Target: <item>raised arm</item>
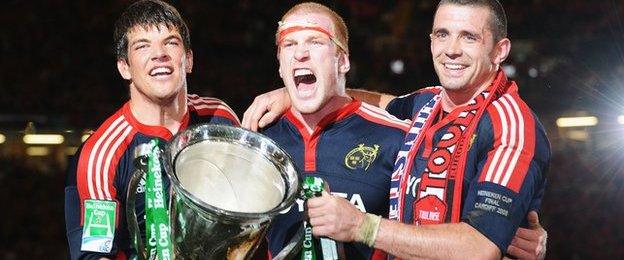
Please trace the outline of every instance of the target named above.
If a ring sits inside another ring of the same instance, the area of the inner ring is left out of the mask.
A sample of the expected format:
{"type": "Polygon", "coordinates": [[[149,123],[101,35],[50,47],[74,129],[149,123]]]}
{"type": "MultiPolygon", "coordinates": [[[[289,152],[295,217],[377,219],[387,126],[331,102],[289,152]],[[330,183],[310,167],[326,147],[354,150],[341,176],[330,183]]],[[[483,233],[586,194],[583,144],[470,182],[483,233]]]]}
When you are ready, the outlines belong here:
{"type": "Polygon", "coordinates": [[[385,109],[393,98],[397,97],[389,94],[379,93],[361,89],[346,89],[348,95],[357,99],[376,106],[380,108],[385,109]]]}
{"type": "MultiPolygon", "coordinates": [[[[283,87],[263,94],[256,97],[253,102],[244,113],[242,123],[242,127],[255,131],[266,126],[279,118],[291,105],[289,96],[285,87],[283,87]]],[[[360,89],[347,89],[347,94],[357,99],[379,107],[385,109],[388,104],[395,96],[387,94],[378,93],[360,89]]]]}

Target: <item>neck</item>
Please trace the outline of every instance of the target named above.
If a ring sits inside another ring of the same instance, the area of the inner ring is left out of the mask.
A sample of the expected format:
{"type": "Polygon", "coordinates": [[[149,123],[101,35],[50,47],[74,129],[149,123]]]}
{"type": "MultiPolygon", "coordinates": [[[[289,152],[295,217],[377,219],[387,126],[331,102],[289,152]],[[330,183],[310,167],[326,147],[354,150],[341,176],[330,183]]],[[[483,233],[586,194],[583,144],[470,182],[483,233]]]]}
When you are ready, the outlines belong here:
{"type": "Polygon", "coordinates": [[[449,112],[453,111],[455,108],[467,105],[468,103],[480,93],[486,90],[492,83],[495,77],[497,73],[490,75],[484,83],[475,87],[464,88],[460,89],[453,90],[444,88],[441,94],[442,100],[442,107],[444,111],[449,112]]]}
{"type": "Polygon", "coordinates": [[[303,114],[295,109],[292,110],[293,114],[300,120],[301,120],[306,127],[308,132],[312,133],[321,120],[328,115],[338,110],[350,102],[351,102],[352,98],[348,96],[344,95],[345,96],[335,96],[331,97],[329,101],[319,110],[313,113],[307,114],[303,114]]]}
{"type": "Polygon", "coordinates": [[[152,126],[161,126],[167,128],[172,134],[176,134],[187,111],[186,91],[182,91],[170,99],[166,100],[151,100],[143,94],[138,91],[135,87],[131,86],[130,97],[130,108],[133,115],[141,124],[152,126]]]}

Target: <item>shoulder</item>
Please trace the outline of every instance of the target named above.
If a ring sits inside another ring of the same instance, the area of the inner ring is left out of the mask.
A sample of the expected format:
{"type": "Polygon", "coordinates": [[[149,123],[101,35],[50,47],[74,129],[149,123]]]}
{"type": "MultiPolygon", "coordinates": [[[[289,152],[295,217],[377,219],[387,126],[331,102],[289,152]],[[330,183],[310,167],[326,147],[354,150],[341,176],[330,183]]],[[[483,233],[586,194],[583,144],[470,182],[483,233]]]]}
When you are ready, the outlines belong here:
{"type": "Polygon", "coordinates": [[[394,99],[391,101],[416,101],[421,99],[426,100],[424,99],[429,99],[435,95],[439,94],[441,90],[441,87],[433,86],[431,87],[427,87],[420,89],[417,90],[410,93],[399,96],[398,96],[394,99]]]}
{"type": "Polygon", "coordinates": [[[519,190],[525,175],[535,169],[542,171],[546,169],[550,156],[550,145],[544,129],[536,116],[524,101],[515,93],[507,93],[491,103],[487,109],[487,113],[479,124],[479,129],[492,138],[482,145],[489,145],[492,152],[488,158],[491,163],[486,164],[487,174],[484,180],[506,180],[502,184],[515,191],[519,190]],[[532,162],[536,162],[538,167],[530,167],[532,162]],[[494,176],[510,176],[498,179],[494,176]]]}
{"type": "Polygon", "coordinates": [[[233,125],[240,125],[240,122],[235,112],[223,101],[219,99],[211,97],[201,97],[195,94],[189,94],[187,98],[189,109],[196,112],[200,116],[213,116],[221,117],[227,119],[232,122],[233,125]]]}
{"type": "Polygon", "coordinates": [[[479,124],[479,129],[488,133],[493,139],[494,145],[505,145],[503,146],[516,145],[518,149],[523,146],[532,148],[535,147],[536,139],[543,139],[545,138],[545,131],[535,115],[529,107],[517,94],[517,92],[504,94],[488,106],[485,114],[479,124]]]}
{"type": "Polygon", "coordinates": [[[427,87],[419,89],[410,93],[406,94],[396,97],[396,99],[402,99],[413,98],[411,99],[418,98],[429,98],[440,93],[442,89],[441,87],[437,86],[429,86],[431,87],[427,87]]]}
{"type": "Polygon", "coordinates": [[[119,161],[122,156],[127,150],[133,137],[137,132],[128,121],[120,110],[104,122],[84,143],[76,156],[78,160],[76,166],[77,184],[81,198],[105,199],[110,200],[115,197],[115,190],[112,180],[115,178],[119,161]]]}
{"type": "Polygon", "coordinates": [[[525,129],[534,132],[536,124],[541,127],[537,121],[537,119],[530,107],[518,96],[516,92],[505,94],[490,104],[487,109],[487,113],[489,117],[490,122],[493,127],[509,130],[514,130],[514,128],[519,128],[516,130],[521,130],[525,129]]]}
{"type": "Polygon", "coordinates": [[[270,124],[259,130],[260,133],[268,137],[281,144],[288,139],[288,142],[296,140],[298,135],[295,133],[299,133],[296,126],[287,119],[285,115],[282,115],[280,118],[270,123],[270,124]]]}
{"type": "Polygon", "coordinates": [[[136,131],[121,109],[108,118],[99,126],[97,130],[92,133],[88,139],[84,142],[80,151],[80,155],[84,155],[87,151],[91,152],[94,148],[99,147],[103,145],[107,145],[112,142],[116,140],[122,139],[130,135],[134,131],[136,131]]]}
{"type": "Polygon", "coordinates": [[[440,93],[442,88],[440,87],[426,87],[405,95],[399,96],[390,101],[386,109],[390,113],[402,119],[412,118],[413,114],[415,113],[430,100],[436,95],[440,93]]]}
{"type": "Polygon", "coordinates": [[[355,113],[370,122],[387,127],[397,129],[405,133],[405,132],[409,131],[410,123],[412,123],[408,120],[401,120],[390,114],[386,111],[370,104],[362,102],[361,105],[355,113]]]}
{"type": "Polygon", "coordinates": [[[512,138],[516,138],[518,144],[523,144],[532,149],[535,149],[536,160],[547,161],[550,156],[550,144],[544,127],[537,116],[532,110],[520,97],[517,92],[511,92],[502,96],[491,104],[487,110],[490,122],[489,126],[493,132],[494,137],[500,139],[508,139],[510,142],[512,138]]]}

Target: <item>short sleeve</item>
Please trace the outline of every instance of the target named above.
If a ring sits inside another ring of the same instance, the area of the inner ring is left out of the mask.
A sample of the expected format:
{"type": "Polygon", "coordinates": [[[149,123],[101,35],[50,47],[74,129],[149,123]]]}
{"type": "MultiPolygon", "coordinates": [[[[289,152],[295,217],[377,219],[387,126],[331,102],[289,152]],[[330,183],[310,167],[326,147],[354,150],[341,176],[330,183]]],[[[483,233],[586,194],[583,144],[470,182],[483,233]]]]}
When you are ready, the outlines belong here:
{"type": "Polygon", "coordinates": [[[535,210],[539,208],[545,187],[547,167],[550,156],[550,145],[546,137],[544,129],[527,105],[514,95],[505,95],[500,100],[493,103],[480,123],[480,132],[476,140],[477,146],[482,146],[483,150],[477,160],[477,175],[470,181],[462,214],[462,220],[475,228],[498,246],[501,252],[505,252],[520,224],[524,221],[529,210],[535,210]]]}
{"type": "Polygon", "coordinates": [[[397,97],[390,101],[386,107],[386,111],[399,119],[403,120],[412,118],[414,106],[414,102],[416,94],[412,93],[407,95],[397,97]]]}

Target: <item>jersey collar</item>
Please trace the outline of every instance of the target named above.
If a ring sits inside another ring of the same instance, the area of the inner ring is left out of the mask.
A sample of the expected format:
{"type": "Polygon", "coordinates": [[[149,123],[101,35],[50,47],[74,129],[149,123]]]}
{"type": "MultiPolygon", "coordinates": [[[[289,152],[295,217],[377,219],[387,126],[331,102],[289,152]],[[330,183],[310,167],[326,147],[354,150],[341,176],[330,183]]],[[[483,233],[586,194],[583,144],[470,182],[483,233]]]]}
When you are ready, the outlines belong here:
{"type": "Polygon", "coordinates": [[[304,123],[300,119],[295,116],[293,112],[293,108],[289,109],[285,114],[284,117],[294,125],[305,138],[310,138],[310,137],[318,135],[330,125],[339,121],[353,114],[358,110],[361,105],[361,101],[353,99],[353,100],[337,110],[332,112],[321,119],[314,129],[311,135],[306,128],[304,123]]]}
{"type": "MultiPolygon", "coordinates": [[[[146,135],[158,137],[168,141],[172,139],[173,135],[166,127],[158,125],[147,125],[140,123],[132,113],[129,102],[125,103],[122,109],[122,113],[131,125],[135,128],[141,133],[146,135]]],[[[190,108],[189,108],[183,117],[178,132],[182,131],[188,127],[190,115],[189,116],[190,108]]]]}

